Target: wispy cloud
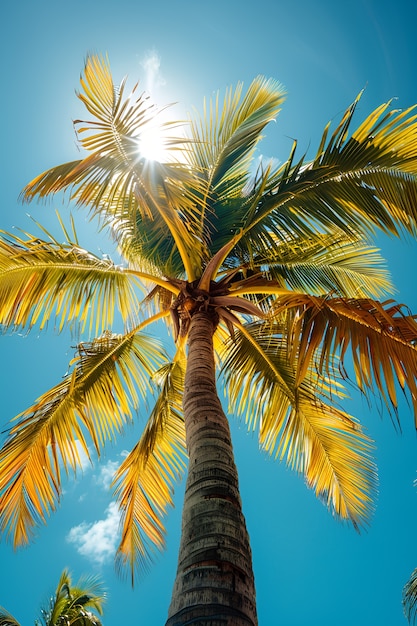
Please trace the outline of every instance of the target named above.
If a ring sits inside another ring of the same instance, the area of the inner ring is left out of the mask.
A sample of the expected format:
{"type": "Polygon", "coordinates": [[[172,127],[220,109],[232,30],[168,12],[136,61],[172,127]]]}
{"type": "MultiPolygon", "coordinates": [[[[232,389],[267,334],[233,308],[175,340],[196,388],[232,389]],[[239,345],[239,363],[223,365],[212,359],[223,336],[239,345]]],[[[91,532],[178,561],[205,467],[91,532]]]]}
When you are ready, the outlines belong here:
{"type": "Polygon", "coordinates": [[[145,89],[152,97],[154,99],[158,88],[165,85],[165,80],[162,75],[160,70],[161,62],[160,55],[154,50],[150,50],[145,56],[140,63],[144,71],[144,83],[145,89]]]}
{"type": "Polygon", "coordinates": [[[87,558],[97,565],[102,565],[114,558],[115,553],[118,540],[119,520],[119,513],[116,503],[111,503],[106,510],[104,519],[99,520],[93,523],[84,522],[72,528],[69,532],[66,538],[69,543],[73,543],[76,547],[78,553],[87,558]]]}
{"type": "Polygon", "coordinates": [[[109,460],[105,465],[100,466],[99,473],[94,479],[96,483],[101,486],[105,489],[109,489],[115,473],[119,466],[120,466],[120,462],[109,460]]]}

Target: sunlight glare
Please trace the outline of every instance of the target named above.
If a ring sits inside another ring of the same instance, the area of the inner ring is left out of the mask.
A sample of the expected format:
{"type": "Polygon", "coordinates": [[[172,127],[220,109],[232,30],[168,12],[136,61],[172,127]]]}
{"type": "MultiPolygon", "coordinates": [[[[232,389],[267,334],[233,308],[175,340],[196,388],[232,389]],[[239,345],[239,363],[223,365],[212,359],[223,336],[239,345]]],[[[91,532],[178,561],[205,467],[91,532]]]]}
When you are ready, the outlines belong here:
{"type": "Polygon", "coordinates": [[[139,152],[141,156],[147,160],[151,161],[166,162],[167,160],[169,151],[166,144],[166,140],[164,136],[164,129],[158,124],[150,124],[147,128],[142,131],[139,140],[139,152]]]}

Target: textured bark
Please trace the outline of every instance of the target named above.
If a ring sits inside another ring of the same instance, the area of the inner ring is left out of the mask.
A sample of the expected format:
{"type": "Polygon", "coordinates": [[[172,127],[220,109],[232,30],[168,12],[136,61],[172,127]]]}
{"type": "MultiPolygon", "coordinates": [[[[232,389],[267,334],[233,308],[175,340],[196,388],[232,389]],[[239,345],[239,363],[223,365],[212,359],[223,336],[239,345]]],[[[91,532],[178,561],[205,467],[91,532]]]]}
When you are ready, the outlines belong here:
{"type": "Polygon", "coordinates": [[[182,522],[182,532],[177,573],[166,626],[257,626],[254,580],[249,539],[242,511],[236,467],[234,461],[229,426],[216,391],[212,336],[213,324],[207,312],[194,313],[189,332],[189,347],[184,396],[184,411],[189,457],[189,463],[182,522]]]}

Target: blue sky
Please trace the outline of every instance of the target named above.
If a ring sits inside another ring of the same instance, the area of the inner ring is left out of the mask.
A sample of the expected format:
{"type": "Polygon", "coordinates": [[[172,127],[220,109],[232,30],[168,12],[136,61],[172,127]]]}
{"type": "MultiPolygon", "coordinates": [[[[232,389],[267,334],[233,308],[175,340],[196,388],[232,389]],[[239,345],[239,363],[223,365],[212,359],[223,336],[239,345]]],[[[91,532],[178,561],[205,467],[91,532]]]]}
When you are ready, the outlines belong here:
{"type": "MultiPolygon", "coordinates": [[[[83,113],[74,94],[87,52],[108,53],[116,81],[128,73],[131,86],[139,78],[146,87],[151,79],[159,103],[179,102],[173,111],[180,117],[214,92],[242,80],[247,85],[258,73],[274,77],[284,84],[289,95],[277,123],[270,126],[261,148],[264,155],[285,159],[295,137],[302,151],[314,150],[326,122],[339,116],[362,88],[367,87],[357,111],[357,123],[378,104],[394,97],[401,108],[417,103],[415,27],[417,16],[416,0],[350,0],[349,4],[333,0],[287,2],[271,0],[249,5],[236,0],[213,0],[209,3],[126,0],[17,1],[3,9],[1,48],[1,109],[3,154],[0,228],[33,229],[27,211],[50,229],[56,228],[55,205],[22,207],[17,198],[22,187],[39,172],[78,155],[71,121],[83,113]]],[[[377,402],[370,406],[357,395],[345,406],[362,421],[376,442],[380,479],[377,507],[370,529],[362,534],[333,519],[296,474],[258,452],[256,440],[245,433],[244,426],[233,422],[233,435],[244,509],[252,542],[260,626],[314,626],[405,626],[401,605],[401,589],[417,562],[417,545],[415,541],[417,446],[411,411],[405,402],[399,407],[403,434],[396,433],[387,414],[382,416],[377,402]]],[[[106,486],[116,462],[135,440],[135,432],[129,432],[121,443],[107,449],[102,462],[66,484],[61,507],[29,548],[15,552],[3,538],[0,544],[0,601],[23,625],[31,624],[66,566],[76,578],[83,573],[100,573],[110,594],[103,625],[133,624],[164,625],[174,576],[179,539],[182,485],[177,490],[175,507],[168,519],[167,549],[135,589],[114,574],[113,557],[117,521],[106,486]]],[[[66,333],[56,335],[52,328],[45,332],[1,337],[1,370],[2,426],[61,378],[73,354],[74,340],[66,333]]],[[[417,312],[416,277],[417,246],[415,242],[379,240],[398,289],[396,297],[417,312]]],[[[111,251],[111,246],[96,235],[81,212],[77,219],[82,244],[96,253],[111,251]]]]}

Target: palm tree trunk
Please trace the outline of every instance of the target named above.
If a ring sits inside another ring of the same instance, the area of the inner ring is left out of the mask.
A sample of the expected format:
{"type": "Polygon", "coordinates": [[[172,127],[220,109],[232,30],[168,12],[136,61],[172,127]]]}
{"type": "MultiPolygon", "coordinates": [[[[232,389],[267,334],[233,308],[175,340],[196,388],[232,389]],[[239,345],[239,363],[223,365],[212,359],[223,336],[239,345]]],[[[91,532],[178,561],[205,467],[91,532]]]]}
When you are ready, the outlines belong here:
{"type": "Polygon", "coordinates": [[[188,361],[185,382],[184,411],[189,461],[182,522],[182,532],[177,573],[166,626],[256,626],[257,622],[253,571],[249,539],[241,507],[236,466],[234,462],[229,426],[216,391],[214,359],[213,354],[213,323],[208,312],[202,311],[194,314],[189,330],[188,361]]]}

